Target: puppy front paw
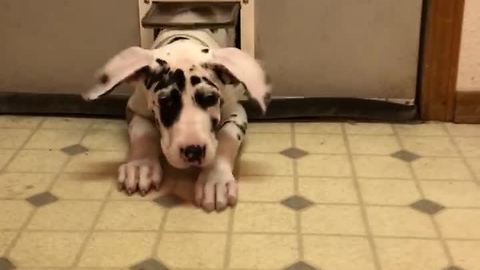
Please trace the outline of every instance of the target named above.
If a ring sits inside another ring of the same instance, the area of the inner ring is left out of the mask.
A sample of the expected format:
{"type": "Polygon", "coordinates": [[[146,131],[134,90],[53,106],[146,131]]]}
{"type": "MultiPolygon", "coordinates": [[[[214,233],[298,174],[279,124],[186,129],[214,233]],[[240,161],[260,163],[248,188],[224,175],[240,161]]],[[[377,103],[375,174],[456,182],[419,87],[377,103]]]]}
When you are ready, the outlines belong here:
{"type": "Polygon", "coordinates": [[[195,185],[195,201],[197,205],[209,212],[215,210],[220,211],[224,210],[228,206],[234,206],[237,201],[237,183],[229,166],[223,166],[219,164],[215,164],[210,168],[205,168],[200,174],[195,185]]]}
{"type": "Polygon", "coordinates": [[[149,159],[132,160],[120,166],[118,172],[118,186],[120,190],[125,189],[127,194],[131,195],[138,190],[141,195],[144,196],[149,192],[152,187],[158,190],[160,187],[162,176],[162,171],[159,160],[154,158],[149,159]]]}

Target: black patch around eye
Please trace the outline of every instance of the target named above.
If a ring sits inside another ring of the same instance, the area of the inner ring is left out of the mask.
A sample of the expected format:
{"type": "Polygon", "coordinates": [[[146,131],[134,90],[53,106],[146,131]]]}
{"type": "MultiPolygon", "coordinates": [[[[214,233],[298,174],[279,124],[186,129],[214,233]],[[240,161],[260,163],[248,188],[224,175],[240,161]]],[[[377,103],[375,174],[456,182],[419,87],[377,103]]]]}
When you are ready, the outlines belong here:
{"type": "Polygon", "coordinates": [[[206,94],[202,92],[196,92],[194,98],[195,98],[195,102],[203,109],[206,109],[215,105],[218,103],[219,97],[217,93],[214,93],[206,94]]]}
{"type": "Polygon", "coordinates": [[[201,50],[203,54],[204,53],[209,53],[209,49],[207,48],[201,50]]]}
{"type": "Polygon", "coordinates": [[[106,74],[104,74],[100,76],[99,81],[103,84],[107,84],[110,80],[109,76],[106,74]]]}
{"type": "Polygon", "coordinates": [[[146,78],[145,83],[146,86],[149,90],[156,82],[157,84],[154,90],[156,92],[165,88],[175,83],[179,89],[182,93],[185,88],[186,79],[183,70],[178,69],[173,72],[168,68],[165,69],[159,72],[150,74],[151,75],[146,78]]]}
{"type": "Polygon", "coordinates": [[[174,72],[173,77],[174,77],[173,79],[175,83],[176,81],[178,88],[179,86],[180,91],[183,91],[185,88],[186,80],[185,75],[183,71],[184,70],[178,69],[174,72]]]}
{"type": "Polygon", "coordinates": [[[202,77],[202,80],[207,84],[213,87],[218,90],[218,87],[210,80],[206,77],[202,77]]]}
{"type": "Polygon", "coordinates": [[[182,101],[181,93],[178,91],[171,91],[170,95],[166,97],[159,98],[160,114],[160,119],[163,125],[167,128],[171,127],[178,120],[183,106],[182,101]]]}
{"type": "Polygon", "coordinates": [[[191,76],[190,79],[191,85],[194,86],[200,83],[201,83],[201,79],[197,76],[191,76]]]}

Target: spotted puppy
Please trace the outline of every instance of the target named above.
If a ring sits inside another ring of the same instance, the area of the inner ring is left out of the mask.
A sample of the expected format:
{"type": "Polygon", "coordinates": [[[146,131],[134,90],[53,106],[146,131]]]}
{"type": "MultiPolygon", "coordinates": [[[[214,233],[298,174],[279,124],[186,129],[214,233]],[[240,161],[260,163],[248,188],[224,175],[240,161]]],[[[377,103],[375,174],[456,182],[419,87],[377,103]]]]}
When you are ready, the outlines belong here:
{"type": "Polygon", "coordinates": [[[244,109],[238,102],[244,91],[251,100],[255,101],[263,112],[266,110],[271,88],[268,84],[266,74],[256,60],[240,50],[232,47],[228,47],[228,32],[223,30],[205,30],[164,30],[158,36],[152,49],[148,50],[138,47],[128,48],[112,58],[98,73],[96,84],[82,96],[87,100],[94,100],[110,92],[118,85],[124,82],[132,83],[135,87],[135,91],[129,99],[127,107],[128,128],[130,147],[127,162],[120,166],[118,174],[119,185],[129,194],[139,191],[143,196],[153,187],[158,189],[162,181],[162,167],[159,157],[163,154],[168,162],[175,168],[184,169],[194,167],[201,168],[195,187],[195,203],[207,210],[221,210],[236,203],[237,195],[237,185],[232,172],[239,148],[244,138],[247,127],[247,117],[244,109]]]}

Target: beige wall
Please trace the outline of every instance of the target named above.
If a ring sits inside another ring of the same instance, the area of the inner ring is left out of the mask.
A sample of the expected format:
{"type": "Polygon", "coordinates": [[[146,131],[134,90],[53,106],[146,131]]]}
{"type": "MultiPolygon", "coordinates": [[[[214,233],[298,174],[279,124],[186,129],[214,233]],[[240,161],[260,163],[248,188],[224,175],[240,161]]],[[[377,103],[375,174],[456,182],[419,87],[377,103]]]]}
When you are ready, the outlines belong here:
{"type": "Polygon", "coordinates": [[[121,50],[132,45],[138,45],[140,41],[137,0],[4,0],[0,0],[0,92],[29,92],[78,94],[91,86],[94,72],[109,58],[121,50]]]}
{"type": "Polygon", "coordinates": [[[457,86],[458,91],[480,91],[480,0],[466,0],[465,13],[463,29],[459,71],[457,86]]]}

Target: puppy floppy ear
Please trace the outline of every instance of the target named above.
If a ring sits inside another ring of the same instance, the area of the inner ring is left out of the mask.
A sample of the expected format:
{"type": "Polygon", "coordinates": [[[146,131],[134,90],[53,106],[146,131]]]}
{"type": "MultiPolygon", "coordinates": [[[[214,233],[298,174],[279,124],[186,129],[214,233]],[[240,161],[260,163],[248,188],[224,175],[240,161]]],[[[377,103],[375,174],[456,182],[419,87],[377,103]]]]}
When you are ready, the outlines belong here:
{"type": "Polygon", "coordinates": [[[134,78],[142,69],[148,69],[155,61],[154,55],[151,51],[136,46],[125,49],[108,61],[103,68],[98,71],[97,76],[97,83],[89,90],[82,94],[83,98],[86,100],[94,100],[109,93],[117,86],[128,79],[134,78]]]}
{"type": "Polygon", "coordinates": [[[263,113],[265,113],[271,97],[271,87],[269,83],[268,78],[265,72],[258,62],[252,57],[246,53],[236,48],[220,48],[212,51],[212,59],[204,65],[213,70],[221,81],[225,84],[235,84],[240,83],[244,85],[247,91],[249,98],[257,102],[263,113]]]}

